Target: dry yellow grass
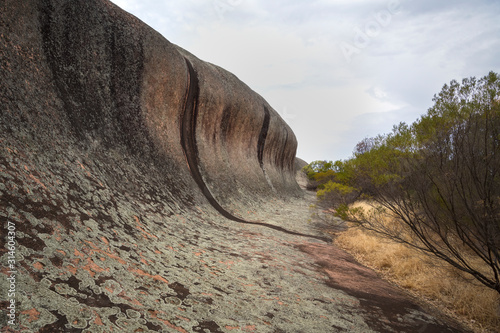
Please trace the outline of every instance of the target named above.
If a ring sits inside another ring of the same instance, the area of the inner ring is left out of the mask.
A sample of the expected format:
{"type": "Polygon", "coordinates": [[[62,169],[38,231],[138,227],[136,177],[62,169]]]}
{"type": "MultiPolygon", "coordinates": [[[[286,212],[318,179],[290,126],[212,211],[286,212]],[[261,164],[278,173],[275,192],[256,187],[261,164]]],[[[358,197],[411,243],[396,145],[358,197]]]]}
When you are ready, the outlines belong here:
{"type": "Polygon", "coordinates": [[[500,321],[499,306],[500,298],[498,293],[480,284],[445,262],[436,258],[432,258],[416,250],[401,244],[396,243],[369,232],[351,226],[348,230],[338,235],[336,241],[338,245],[355,256],[357,260],[381,273],[386,278],[408,290],[418,297],[440,308],[445,312],[452,315],[464,323],[476,332],[500,332],[500,321]]]}

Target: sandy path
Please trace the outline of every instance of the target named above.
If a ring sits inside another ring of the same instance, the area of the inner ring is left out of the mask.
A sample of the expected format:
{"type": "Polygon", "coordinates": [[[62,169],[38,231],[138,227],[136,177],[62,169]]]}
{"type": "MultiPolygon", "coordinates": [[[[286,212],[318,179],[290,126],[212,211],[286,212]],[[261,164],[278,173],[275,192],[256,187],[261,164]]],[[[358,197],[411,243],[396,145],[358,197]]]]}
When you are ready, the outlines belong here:
{"type": "MultiPolygon", "coordinates": [[[[307,312],[314,313],[316,307],[317,322],[327,321],[330,328],[325,332],[467,332],[458,325],[448,320],[439,319],[420,307],[415,300],[397,287],[383,280],[372,270],[360,264],[350,255],[329,242],[324,242],[317,239],[328,235],[327,231],[333,227],[311,218],[310,204],[315,202],[314,193],[306,192],[304,199],[295,199],[285,203],[277,203],[273,209],[266,209],[259,214],[259,220],[264,220],[273,225],[279,225],[289,230],[314,237],[296,237],[263,227],[252,227],[253,236],[263,236],[271,233],[281,238],[281,244],[287,246],[285,251],[269,252],[268,256],[278,262],[291,259],[288,264],[295,267],[290,274],[306,277],[307,283],[316,286],[312,289],[302,290],[309,302],[302,302],[300,307],[307,312]],[[297,250],[307,256],[299,258],[297,250]],[[333,310],[328,314],[328,308],[333,310]]],[[[308,327],[309,321],[304,321],[303,326],[298,325],[293,331],[302,332],[321,332],[317,327],[308,327]]],[[[297,295],[297,300],[305,296],[297,295]]],[[[297,322],[302,318],[296,317],[297,322]]]]}

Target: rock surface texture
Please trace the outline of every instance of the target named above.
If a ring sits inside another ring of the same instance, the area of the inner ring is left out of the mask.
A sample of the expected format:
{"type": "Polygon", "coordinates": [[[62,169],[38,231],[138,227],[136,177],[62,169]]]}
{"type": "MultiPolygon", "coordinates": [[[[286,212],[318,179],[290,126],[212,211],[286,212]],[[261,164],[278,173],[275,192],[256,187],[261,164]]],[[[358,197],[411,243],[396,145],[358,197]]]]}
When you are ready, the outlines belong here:
{"type": "MultiPolygon", "coordinates": [[[[344,276],[334,274],[336,263],[322,257],[334,249],[322,232],[307,223],[307,200],[295,180],[296,140],[292,131],[267,102],[229,72],[203,61],[170,42],[136,18],[104,0],[5,0],[0,2],[0,221],[2,226],[0,320],[2,332],[397,332],[459,332],[404,300],[391,308],[370,299],[374,292],[399,294],[391,289],[342,290],[344,276]],[[13,325],[7,315],[13,299],[15,303],[13,325]],[[9,296],[5,291],[11,289],[16,296],[9,296]]],[[[352,263],[351,278],[370,275],[352,263]]]]}

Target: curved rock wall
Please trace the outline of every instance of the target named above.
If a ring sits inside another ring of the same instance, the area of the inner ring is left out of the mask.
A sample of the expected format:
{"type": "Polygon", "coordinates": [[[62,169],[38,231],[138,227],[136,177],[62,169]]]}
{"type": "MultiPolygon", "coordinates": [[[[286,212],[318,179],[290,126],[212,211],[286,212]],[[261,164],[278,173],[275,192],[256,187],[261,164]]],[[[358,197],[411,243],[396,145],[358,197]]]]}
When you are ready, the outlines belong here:
{"type": "MultiPolygon", "coordinates": [[[[22,67],[14,80],[20,81],[28,75],[37,77],[26,79],[35,85],[42,80],[49,83],[50,91],[38,92],[33,98],[33,105],[50,94],[58,105],[50,110],[60,122],[50,125],[68,131],[79,146],[99,150],[123,148],[133,157],[145,163],[154,163],[160,172],[179,179],[192,178],[205,196],[230,210],[235,209],[242,202],[260,200],[268,195],[298,193],[293,174],[293,164],[297,142],[292,131],[266,101],[230,73],[214,65],[204,62],[168,41],[134,17],[105,1],[73,1],[39,0],[18,4],[8,0],[4,14],[6,20],[16,11],[33,25],[19,26],[17,45],[4,45],[4,52],[9,60],[16,47],[28,47],[38,56],[37,73],[28,73],[22,67]]],[[[15,126],[17,114],[3,117],[4,126],[15,126]]],[[[23,66],[26,59],[19,59],[23,66]]],[[[5,38],[12,37],[13,30],[5,38]]],[[[34,110],[26,110],[30,115],[34,110]]]]}
{"type": "MultiPolygon", "coordinates": [[[[227,220],[250,222],[260,204],[301,194],[294,178],[293,162],[297,143],[292,131],[265,100],[227,71],[203,61],[168,41],[136,18],[106,0],[5,0],[0,3],[0,104],[0,219],[3,233],[11,222],[16,230],[17,306],[16,331],[62,332],[67,331],[123,331],[122,315],[135,327],[156,331],[177,326],[160,316],[166,305],[159,294],[170,291],[173,302],[184,301],[183,287],[191,274],[202,274],[209,266],[193,269],[196,258],[188,246],[209,246],[220,254],[225,239],[239,233],[227,220]]],[[[4,314],[9,301],[2,292],[0,303],[2,314],[0,327],[8,331],[4,314]]],[[[203,308],[190,314],[201,323],[209,317],[203,308]]],[[[0,255],[3,263],[8,261],[9,250],[1,244],[0,255]]],[[[2,291],[9,288],[7,280],[2,277],[0,284],[2,291]]],[[[195,306],[186,304],[175,307],[191,311],[195,306]]],[[[2,266],[2,276],[9,276],[8,268],[2,266]]]]}

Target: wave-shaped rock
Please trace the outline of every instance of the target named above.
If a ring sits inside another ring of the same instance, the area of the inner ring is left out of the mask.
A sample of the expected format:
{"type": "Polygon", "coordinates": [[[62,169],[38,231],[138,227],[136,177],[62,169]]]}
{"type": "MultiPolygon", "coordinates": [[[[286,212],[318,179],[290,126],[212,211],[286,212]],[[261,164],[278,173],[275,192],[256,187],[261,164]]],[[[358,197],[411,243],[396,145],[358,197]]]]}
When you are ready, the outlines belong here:
{"type": "Polygon", "coordinates": [[[56,144],[92,153],[98,151],[102,153],[119,150],[132,161],[154,166],[158,174],[171,179],[163,188],[170,193],[182,192],[197,196],[191,185],[193,180],[211,204],[233,215],[238,202],[254,201],[277,194],[289,194],[298,191],[292,171],[297,143],[293,132],[264,99],[230,73],[214,65],[204,62],[170,42],[134,17],[106,1],[28,1],[21,3],[8,0],[3,9],[2,79],[7,89],[3,95],[2,125],[12,139],[18,138],[25,143],[23,135],[33,136],[30,146],[50,146],[56,144]]]}
{"type": "MultiPolygon", "coordinates": [[[[294,160],[297,143],[293,132],[265,100],[232,74],[217,66],[204,62],[170,42],[138,19],[105,0],[5,0],[0,3],[0,78],[1,82],[0,155],[0,217],[4,230],[15,229],[15,252],[6,247],[0,248],[2,263],[12,257],[17,276],[16,321],[20,330],[47,332],[88,330],[95,332],[121,327],[122,314],[136,325],[154,330],[177,327],[162,317],[159,303],[183,301],[187,292],[180,278],[188,279],[183,267],[171,268],[174,249],[194,242],[223,243],[229,220],[251,223],[259,205],[284,197],[301,195],[294,177],[294,160]],[[161,290],[170,290],[171,296],[160,296],[161,290]],[[142,294],[149,294],[149,299],[140,300],[142,294]],[[148,310],[151,321],[143,319],[148,310]]],[[[183,252],[176,257],[175,263],[191,262],[193,257],[183,252]]],[[[2,291],[9,289],[8,280],[1,278],[2,291]]],[[[1,309],[6,310],[10,300],[2,298],[1,309]]],[[[2,273],[8,276],[14,273],[4,266],[2,273]]],[[[205,315],[197,314],[202,329],[205,315]]]]}

